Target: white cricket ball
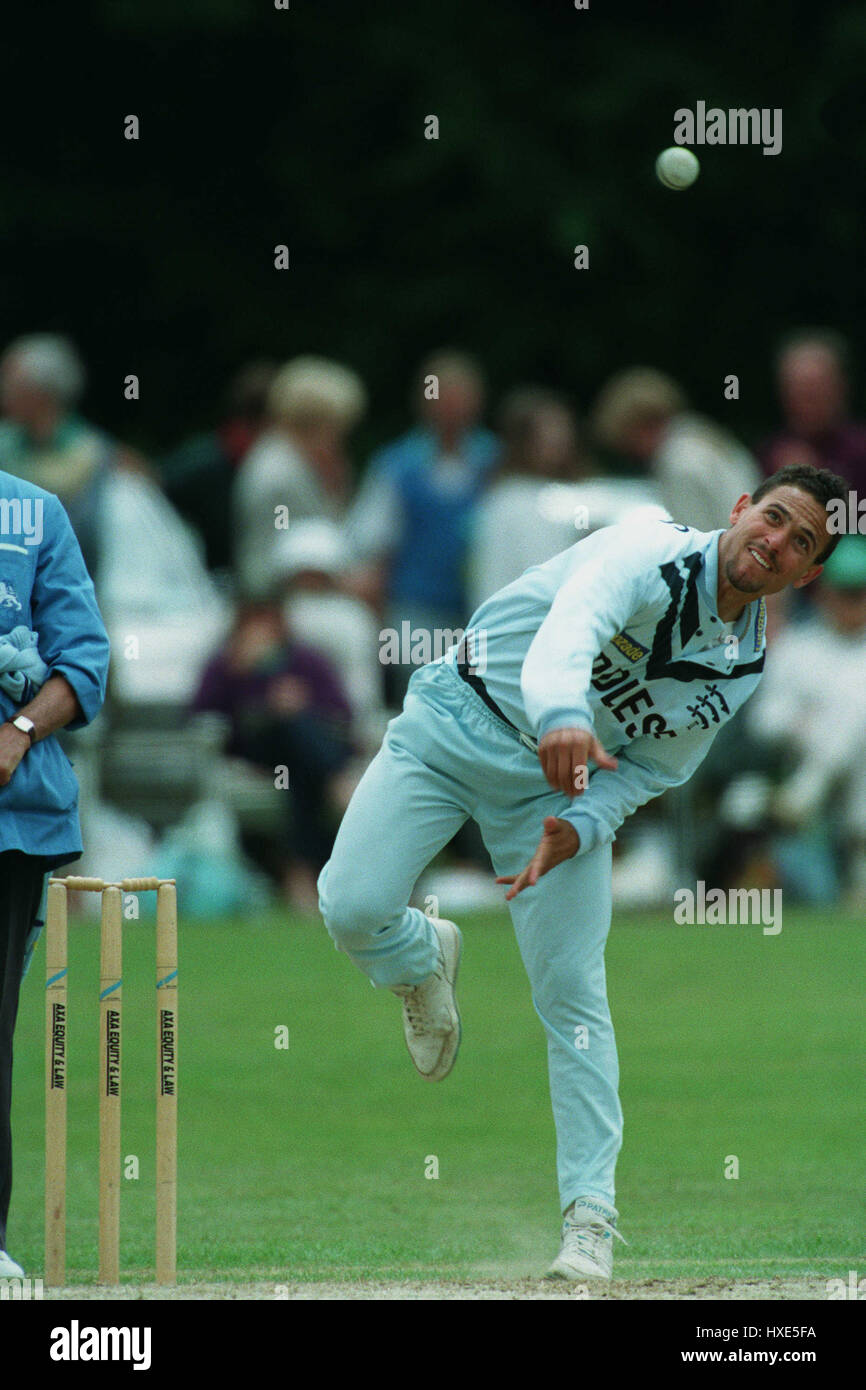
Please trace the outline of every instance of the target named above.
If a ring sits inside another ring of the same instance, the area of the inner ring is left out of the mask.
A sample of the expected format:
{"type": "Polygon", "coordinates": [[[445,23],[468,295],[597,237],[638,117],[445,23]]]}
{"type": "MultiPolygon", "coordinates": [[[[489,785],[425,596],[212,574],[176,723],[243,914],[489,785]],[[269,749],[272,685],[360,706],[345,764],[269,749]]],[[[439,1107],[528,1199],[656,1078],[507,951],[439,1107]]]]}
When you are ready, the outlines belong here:
{"type": "Polygon", "coordinates": [[[655,164],[655,171],[658,178],[665,187],[676,190],[681,190],[689,187],[695,182],[700,171],[699,161],[692,151],[681,146],[675,146],[665,149],[658,157],[655,164]]]}

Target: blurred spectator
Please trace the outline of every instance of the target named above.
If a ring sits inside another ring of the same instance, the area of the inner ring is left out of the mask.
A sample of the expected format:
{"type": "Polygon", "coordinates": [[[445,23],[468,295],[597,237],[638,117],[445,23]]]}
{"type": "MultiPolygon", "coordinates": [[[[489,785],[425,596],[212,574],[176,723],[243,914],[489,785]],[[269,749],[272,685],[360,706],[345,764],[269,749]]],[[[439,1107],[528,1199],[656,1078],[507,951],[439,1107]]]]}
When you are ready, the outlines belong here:
{"type": "Polygon", "coordinates": [[[594,436],[606,448],[646,470],[658,485],[661,501],[674,519],[706,532],[728,526],[732,503],[743,493],[751,494],[761,477],[753,458],[737,440],[715,423],[688,411],[684,394],[673,380],[653,369],[639,367],[623,371],[609,380],[600,393],[593,411],[594,436]]]}
{"type": "Polygon", "coordinates": [[[866,902],[866,766],[861,755],[866,737],[866,536],[843,536],[826,562],[810,617],[785,629],[775,641],[762,683],[746,710],[744,732],[750,743],[749,769],[737,777],[722,800],[722,816],[737,834],[753,835],[756,828],[769,837],[782,882],[798,897],[814,903],[834,901],[844,889],[861,902],[866,902]]]}
{"type": "Polygon", "coordinates": [[[351,704],[353,729],[364,754],[371,757],[378,750],[388,718],[384,703],[383,668],[379,660],[379,627],[366,603],[340,589],[347,563],[347,546],[338,525],[324,520],[308,520],[292,525],[280,538],[275,556],[274,591],[280,595],[289,628],[297,640],[325,656],[338,674],[351,704]]]}
{"type": "Polygon", "coordinates": [[[0,408],[4,417],[0,425],[0,468],[56,494],[64,505],[82,549],[90,574],[96,575],[99,549],[99,512],[106,473],[118,460],[117,447],[107,436],[77,415],[75,408],[84,388],[85,371],[78,353],[68,340],[56,335],[42,334],[19,338],[8,347],[0,360],[0,408]]]}
{"type": "Polygon", "coordinates": [[[185,705],[191,697],[206,656],[223,637],[231,621],[230,603],[205,568],[197,538],[155,483],[141,475],[118,469],[107,474],[102,496],[97,593],[114,650],[129,656],[130,635],[135,639],[135,657],[112,663],[111,695],[130,705],[142,702],[185,705]]]}
{"type": "Polygon", "coordinates": [[[264,423],[267,396],[276,371],[276,365],[265,361],[247,363],[234,377],[227,392],[224,419],[214,430],[192,436],[163,458],[160,464],[161,481],[166,495],[184,518],[200,535],[204,544],[205,562],[210,570],[230,570],[233,560],[233,532],[230,501],[237,467],[254,443],[264,423]]]}
{"type": "Polygon", "coordinates": [[[847,344],[842,336],[827,330],[802,331],[784,342],[776,359],[777,384],[784,421],[783,429],[760,448],[759,457],[765,473],[770,474],[791,462],[829,469],[846,480],[861,497],[866,496],[866,425],[853,422],[848,415],[849,372],[847,344]]]}
{"type": "Polygon", "coordinates": [[[276,544],[284,531],[286,514],[291,525],[306,518],[340,518],[348,504],[349,474],[344,448],[346,437],[366,408],[366,391],[356,374],[342,365],[315,357],[298,357],[279,369],[266,396],[270,424],[240,464],[233,489],[232,506],[236,528],[236,563],[240,586],[246,596],[264,597],[271,589],[276,544]]]}
{"type": "MultiPolygon", "coordinates": [[[[373,456],[351,517],[349,533],[353,556],[361,567],[355,574],[355,590],[383,614],[392,631],[402,632],[406,623],[414,641],[436,655],[441,633],[457,629],[466,619],[465,569],[471,517],[499,452],[495,436],[480,424],[484,403],[484,387],[481,372],[474,360],[462,353],[444,352],[429,358],[419,372],[415,398],[420,424],[373,456]]],[[[400,699],[416,662],[408,660],[391,669],[395,681],[394,698],[400,699]]]]}
{"type": "Polygon", "coordinates": [[[276,779],[280,768],[288,770],[283,878],[285,895],[298,906],[308,908],[317,901],[315,879],[331,850],[338,815],[347,800],[339,777],[352,755],[349,704],[333,669],[321,655],[292,640],[278,604],[254,601],[241,606],[226,644],[206,666],[192,707],[194,712],[216,711],[229,719],[230,731],[226,752],[261,767],[276,779]]]}
{"type": "MultiPolygon", "coordinates": [[[[468,554],[469,591],[467,617],[483,600],[518,577],[528,566],[543,562],[561,549],[562,528],[546,501],[551,495],[550,482],[572,482],[584,473],[585,463],[578,445],[576,422],[568,406],[551,392],[529,386],[511,392],[501,407],[499,429],[503,450],[500,465],[477,506],[471,529],[472,541],[468,554]]],[[[566,544],[578,539],[573,529],[566,544]]]]}
{"type": "Polygon", "coordinates": [[[582,451],[574,414],[558,396],[539,387],[513,390],[503,403],[498,424],[503,443],[503,460],[476,509],[468,560],[469,582],[467,617],[489,596],[518,577],[529,567],[543,562],[601,526],[612,524],[639,508],[650,508],[655,515],[668,515],[657,503],[655,489],[638,481],[589,477],[591,465],[582,451]]]}

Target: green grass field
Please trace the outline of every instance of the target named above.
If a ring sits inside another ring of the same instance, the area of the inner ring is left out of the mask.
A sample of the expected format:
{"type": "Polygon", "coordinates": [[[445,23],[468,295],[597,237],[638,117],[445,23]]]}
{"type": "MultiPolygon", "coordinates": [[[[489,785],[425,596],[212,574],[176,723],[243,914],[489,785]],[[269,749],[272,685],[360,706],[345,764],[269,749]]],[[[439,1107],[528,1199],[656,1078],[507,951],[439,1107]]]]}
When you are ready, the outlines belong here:
{"type": "MultiPolygon", "coordinates": [[[[255,926],[243,922],[181,923],[180,1032],[179,1270],[181,1282],[524,1278],[541,1273],[556,1251],[559,1222],[544,1042],[506,915],[486,914],[462,920],[466,942],[459,995],[465,1035],[458,1065],[446,1083],[431,1087],[416,1077],[403,1046],[397,999],[371,986],[332,945],[321,923],[272,917],[255,926]],[[429,1155],[438,1158],[439,1179],[424,1178],[429,1155]],[[274,1047],[278,1028],[289,1028],[289,1049],[274,1047]]],[[[863,998],[866,930],[855,917],[788,912],[780,936],[766,938],[757,927],[676,926],[652,916],[618,916],[608,946],[608,979],[619,1044],[626,1129],[618,1173],[619,1224],[630,1244],[617,1247],[616,1279],[846,1277],[849,1268],[865,1274],[863,998]],[[728,1154],[739,1159],[739,1179],[723,1176],[728,1154]]],[[[152,1279],[155,1026],[152,924],[130,923],[124,930],[124,1154],[138,1157],[141,1175],[122,1184],[122,1265],[132,1283],[152,1279]]],[[[97,1149],[96,1064],[97,925],[75,925],[71,931],[68,1282],[96,1281],[97,1149]]],[[[9,1248],[34,1276],[43,1271],[43,955],[40,947],[24,989],[16,1040],[15,1177],[9,1248]]]]}

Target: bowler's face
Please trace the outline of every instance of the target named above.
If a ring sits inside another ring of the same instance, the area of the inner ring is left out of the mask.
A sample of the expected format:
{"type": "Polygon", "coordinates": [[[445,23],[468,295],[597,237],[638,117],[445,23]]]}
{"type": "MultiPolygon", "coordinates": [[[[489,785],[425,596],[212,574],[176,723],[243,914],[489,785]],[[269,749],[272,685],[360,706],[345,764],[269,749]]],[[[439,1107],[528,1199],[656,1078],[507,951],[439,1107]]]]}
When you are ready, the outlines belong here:
{"type": "Polygon", "coordinates": [[[830,539],[827,527],[827,513],[823,504],[809,493],[788,484],[775,488],[754,505],[747,494],[740,498],[731,513],[731,527],[720,539],[720,568],[728,584],[751,601],[759,597],[776,593],[790,585],[798,589],[811,582],[822,570],[816,559],[826,547],[830,539]]]}

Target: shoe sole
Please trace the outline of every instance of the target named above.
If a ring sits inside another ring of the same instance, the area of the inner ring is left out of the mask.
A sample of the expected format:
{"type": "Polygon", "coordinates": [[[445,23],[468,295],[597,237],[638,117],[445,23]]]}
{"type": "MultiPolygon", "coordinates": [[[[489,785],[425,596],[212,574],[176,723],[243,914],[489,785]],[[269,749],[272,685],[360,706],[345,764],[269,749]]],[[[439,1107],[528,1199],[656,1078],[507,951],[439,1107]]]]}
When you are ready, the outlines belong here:
{"type": "Polygon", "coordinates": [[[594,1279],[607,1282],[611,1281],[611,1275],[605,1273],[599,1269],[590,1270],[578,1270],[571,1266],[566,1268],[553,1265],[543,1277],[548,1280],[567,1281],[571,1282],[586,1279],[594,1279]]]}
{"type": "Polygon", "coordinates": [[[462,1025],[456,995],[456,988],[462,956],[463,943],[462,934],[456,924],[449,923],[454,933],[454,939],[447,934],[444,939],[439,935],[445,957],[447,977],[451,986],[457,1020],[457,1038],[451,1056],[447,1059],[447,1048],[444,1054],[447,1060],[441,1059],[432,1073],[425,1073],[419,1070],[411,1053],[409,1054],[418,1073],[427,1082],[438,1082],[446,1078],[454,1068],[462,1039],[462,1025]],[[453,963],[453,977],[450,973],[451,957],[456,943],[456,959],[453,963]]]}

